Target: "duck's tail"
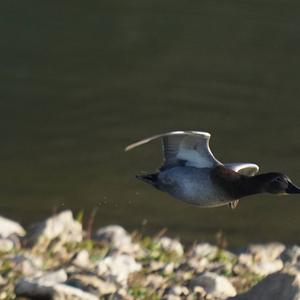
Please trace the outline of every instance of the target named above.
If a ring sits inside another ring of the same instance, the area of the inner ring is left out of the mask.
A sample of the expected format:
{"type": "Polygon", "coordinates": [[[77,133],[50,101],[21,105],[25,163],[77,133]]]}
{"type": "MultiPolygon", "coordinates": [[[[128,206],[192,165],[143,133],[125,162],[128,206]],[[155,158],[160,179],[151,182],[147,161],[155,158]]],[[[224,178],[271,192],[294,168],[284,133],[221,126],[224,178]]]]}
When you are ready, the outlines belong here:
{"type": "Polygon", "coordinates": [[[145,182],[157,188],[158,186],[158,173],[151,173],[153,174],[137,175],[136,174],[136,178],[145,182]]]}

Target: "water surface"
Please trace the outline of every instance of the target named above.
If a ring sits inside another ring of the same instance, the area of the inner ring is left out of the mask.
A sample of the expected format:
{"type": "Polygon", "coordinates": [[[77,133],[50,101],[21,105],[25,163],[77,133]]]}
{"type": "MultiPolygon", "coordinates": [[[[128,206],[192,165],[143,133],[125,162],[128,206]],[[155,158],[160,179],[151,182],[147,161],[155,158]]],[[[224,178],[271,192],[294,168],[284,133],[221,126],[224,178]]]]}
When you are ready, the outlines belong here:
{"type": "Polygon", "coordinates": [[[12,217],[25,224],[42,219],[53,211],[70,208],[76,213],[83,208],[87,216],[96,206],[97,210],[95,227],[118,222],[130,230],[137,229],[152,233],[166,227],[170,235],[179,236],[185,241],[208,239],[213,240],[216,233],[222,229],[231,245],[239,245],[246,242],[279,240],[290,243],[299,243],[299,225],[300,198],[295,196],[277,198],[271,195],[254,196],[243,200],[237,210],[227,208],[201,209],[179,202],[135,180],[134,175],[143,170],[153,170],[159,165],[161,158],[159,142],[125,154],[122,149],[129,143],[146,136],[171,130],[188,129],[208,131],[212,134],[211,147],[216,157],[223,162],[236,161],[255,162],[260,165],[262,171],[283,171],[300,184],[299,152],[300,74],[300,4],[296,1],[197,1],[92,1],[88,3],[60,1],[5,1],[0,4],[0,52],[1,56],[0,123],[1,142],[0,153],[0,214],[12,217]]]}

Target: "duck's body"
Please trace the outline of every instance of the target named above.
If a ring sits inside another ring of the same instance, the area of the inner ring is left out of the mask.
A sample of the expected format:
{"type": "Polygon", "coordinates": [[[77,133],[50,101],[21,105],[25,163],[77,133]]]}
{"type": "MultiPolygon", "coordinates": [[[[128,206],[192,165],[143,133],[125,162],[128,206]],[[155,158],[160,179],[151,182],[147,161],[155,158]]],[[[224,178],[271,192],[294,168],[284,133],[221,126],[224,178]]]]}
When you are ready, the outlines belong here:
{"type": "Polygon", "coordinates": [[[253,194],[267,192],[279,194],[288,193],[300,193],[300,189],[293,185],[290,180],[286,175],[279,173],[269,173],[257,175],[259,168],[256,164],[248,163],[223,164],[216,159],[211,152],[209,146],[209,142],[210,134],[205,132],[190,131],[186,132],[182,131],[177,131],[155,136],[142,140],[127,147],[126,151],[158,138],[162,138],[164,155],[164,161],[159,171],[155,173],[136,176],[140,179],[150,184],[160,190],[167,193],[176,198],[188,203],[206,207],[211,207],[228,205],[232,208],[235,208],[240,198],[253,194]]]}
{"type": "Polygon", "coordinates": [[[167,193],[176,198],[184,201],[190,204],[192,204],[209,207],[220,206],[225,205],[236,200],[217,184],[213,179],[214,169],[208,168],[202,168],[178,166],[176,167],[170,168],[157,173],[138,177],[142,180],[153,185],[160,190],[167,193]]]}

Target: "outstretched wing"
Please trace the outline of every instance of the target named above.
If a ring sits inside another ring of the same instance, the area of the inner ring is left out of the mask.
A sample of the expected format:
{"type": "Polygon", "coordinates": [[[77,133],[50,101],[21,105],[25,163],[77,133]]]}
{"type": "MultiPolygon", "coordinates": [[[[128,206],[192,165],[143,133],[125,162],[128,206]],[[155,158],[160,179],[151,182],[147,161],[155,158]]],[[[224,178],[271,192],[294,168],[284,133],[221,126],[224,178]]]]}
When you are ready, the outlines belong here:
{"type": "Polygon", "coordinates": [[[224,167],[232,170],[238,173],[249,176],[253,176],[257,174],[259,170],[259,166],[255,164],[251,163],[228,163],[224,164],[224,167]]]}
{"type": "Polygon", "coordinates": [[[210,134],[206,132],[194,131],[174,131],[168,133],[156,135],[142,140],[130,145],[126,147],[125,151],[127,151],[156,139],[161,138],[163,147],[164,156],[164,160],[162,168],[163,169],[169,168],[178,165],[192,166],[198,168],[213,167],[221,164],[213,155],[209,147],[210,134]]]}

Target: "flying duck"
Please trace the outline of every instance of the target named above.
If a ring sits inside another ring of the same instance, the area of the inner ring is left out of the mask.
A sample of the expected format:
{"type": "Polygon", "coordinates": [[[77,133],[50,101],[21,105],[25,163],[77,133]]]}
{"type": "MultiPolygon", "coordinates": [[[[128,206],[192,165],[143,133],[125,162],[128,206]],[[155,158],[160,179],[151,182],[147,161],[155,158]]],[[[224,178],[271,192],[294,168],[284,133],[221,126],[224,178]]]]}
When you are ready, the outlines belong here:
{"type": "Polygon", "coordinates": [[[167,193],[176,198],[185,202],[203,207],[214,207],[228,205],[233,209],[237,206],[240,198],[251,195],[265,192],[275,194],[293,194],[300,193],[300,188],[294,185],[287,175],[277,172],[266,173],[257,175],[259,168],[256,164],[250,163],[229,163],[223,164],[215,158],[210,149],[209,144],[210,134],[206,132],[196,131],[175,131],[157,135],[141,140],[126,147],[125,152],[147,143],[156,139],[161,139],[164,158],[162,165],[156,172],[148,174],[135,176],[139,179],[151,185],[159,190],[167,193]]]}

